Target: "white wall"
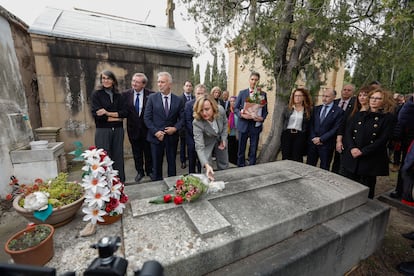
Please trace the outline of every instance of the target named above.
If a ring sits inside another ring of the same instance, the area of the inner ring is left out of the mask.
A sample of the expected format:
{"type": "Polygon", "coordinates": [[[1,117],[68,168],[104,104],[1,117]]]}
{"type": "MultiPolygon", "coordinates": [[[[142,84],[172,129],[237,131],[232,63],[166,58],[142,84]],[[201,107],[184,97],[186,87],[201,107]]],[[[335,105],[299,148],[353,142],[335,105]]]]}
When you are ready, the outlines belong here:
{"type": "Polygon", "coordinates": [[[9,153],[13,150],[28,144],[33,137],[33,133],[27,120],[24,119],[27,114],[27,104],[25,96],[25,92],[19,69],[19,64],[16,53],[10,26],[9,22],[5,18],[0,15],[0,107],[0,197],[3,197],[12,190],[8,185],[10,177],[14,172],[9,153]]]}

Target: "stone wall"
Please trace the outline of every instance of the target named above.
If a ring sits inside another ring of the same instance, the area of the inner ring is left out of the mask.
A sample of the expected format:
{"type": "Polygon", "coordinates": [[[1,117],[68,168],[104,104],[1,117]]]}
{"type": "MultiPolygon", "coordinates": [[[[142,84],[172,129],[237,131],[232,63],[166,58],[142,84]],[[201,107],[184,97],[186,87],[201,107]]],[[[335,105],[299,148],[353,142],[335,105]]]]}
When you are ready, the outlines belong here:
{"type": "MultiPolygon", "coordinates": [[[[139,72],[145,73],[149,80],[148,88],[156,90],[157,73],[161,71],[167,71],[171,73],[174,80],[173,91],[178,94],[182,94],[182,83],[191,76],[191,70],[192,56],[188,55],[149,50],[112,44],[108,44],[45,36],[36,34],[31,34],[36,65],[40,95],[40,104],[43,127],[61,127],[60,134],[61,141],[65,142],[65,152],[74,150],[73,142],[80,141],[86,146],[92,145],[94,140],[95,125],[90,110],[90,98],[93,91],[99,83],[99,74],[104,70],[112,70],[117,77],[120,91],[130,88],[130,82],[134,73],[139,72]]],[[[129,143],[125,135],[125,152],[127,156],[131,152],[129,143]]]]}
{"type": "Polygon", "coordinates": [[[37,96],[37,90],[33,58],[30,40],[27,30],[27,26],[17,18],[8,12],[0,6],[0,73],[0,111],[0,152],[0,197],[4,197],[10,190],[8,184],[11,176],[14,175],[14,170],[9,153],[13,150],[28,144],[33,138],[33,132],[31,126],[36,127],[40,125],[40,113],[36,104],[37,96]]]}

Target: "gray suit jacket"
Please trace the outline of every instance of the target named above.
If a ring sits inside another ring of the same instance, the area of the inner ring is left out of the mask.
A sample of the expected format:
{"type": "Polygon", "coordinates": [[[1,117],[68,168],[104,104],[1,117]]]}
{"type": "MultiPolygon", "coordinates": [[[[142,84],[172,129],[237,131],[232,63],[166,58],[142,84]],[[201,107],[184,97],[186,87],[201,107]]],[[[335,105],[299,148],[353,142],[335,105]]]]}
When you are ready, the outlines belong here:
{"type": "Polygon", "coordinates": [[[212,152],[215,151],[216,155],[217,167],[219,170],[228,168],[228,159],[227,138],[228,124],[226,115],[223,107],[219,105],[219,114],[220,114],[216,120],[218,125],[218,133],[215,132],[210,123],[202,119],[200,120],[193,120],[193,131],[196,151],[200,162],[203,167],[207,163],[211,165],[211,160],[212,152]],[[224,141],[226,145],[225,150],[219,150],[218,147],[220,141],[224,141]]]}

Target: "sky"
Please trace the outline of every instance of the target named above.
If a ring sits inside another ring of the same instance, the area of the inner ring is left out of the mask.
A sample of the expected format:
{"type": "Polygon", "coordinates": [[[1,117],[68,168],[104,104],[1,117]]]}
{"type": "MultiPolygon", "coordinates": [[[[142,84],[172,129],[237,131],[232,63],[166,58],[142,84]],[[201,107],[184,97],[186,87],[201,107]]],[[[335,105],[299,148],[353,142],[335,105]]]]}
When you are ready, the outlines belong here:
{"type": "MultiPolygon", "coordinates": [[[[71,10],[75,7],[78,8],[132,19],[141,21],[144,23],[160,26],[167,26],[167,18],[165,14],[167,4],[167,0],[119,0],[115,1],[107,0],[19,0],[0,0],[0,5],[7,10],[22,20],[30,26],[45,7],[53,7],[71,10]]],[[[175,7],[174,15],[175,27],[193,48],[195,52],[201,55],[193,60],[195,64],[200,64],[201,79],[204,80],[204,73],[207,62],[213,63],[213,58],[208,50],[197,43],[195,22],[183,19],[182,14],[186,14],[185,7],[175,1],[175,7]]]]}

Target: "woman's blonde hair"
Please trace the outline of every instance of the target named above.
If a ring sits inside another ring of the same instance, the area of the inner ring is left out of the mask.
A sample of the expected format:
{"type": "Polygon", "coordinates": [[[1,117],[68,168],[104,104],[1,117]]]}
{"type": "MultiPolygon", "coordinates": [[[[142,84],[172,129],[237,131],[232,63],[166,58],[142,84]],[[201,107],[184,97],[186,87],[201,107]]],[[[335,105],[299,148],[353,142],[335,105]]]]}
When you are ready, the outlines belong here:
{"type": "Polygon", "coordinates": [[[219,94],[220,97],[222,92],[219,86],[216,86],[212,88],[210,92],[210,94],[213,94],[214,91],[218,90],[220,94],[220,96],[219,94]]]}
{"type": "Polygon", "coordinates": [[[203,105],[205,101],[209,101],[211,105],[213,112],[213,117],[216,118],[219,116],[218,106],[217,102],[213,97],[212,95],[208,94],[201,96],[200,97],[196,99],[193,110],[194,111],[193,114],[194,119],[199,120],[203,119],[202,113],[203,109],[203,105]]]}

